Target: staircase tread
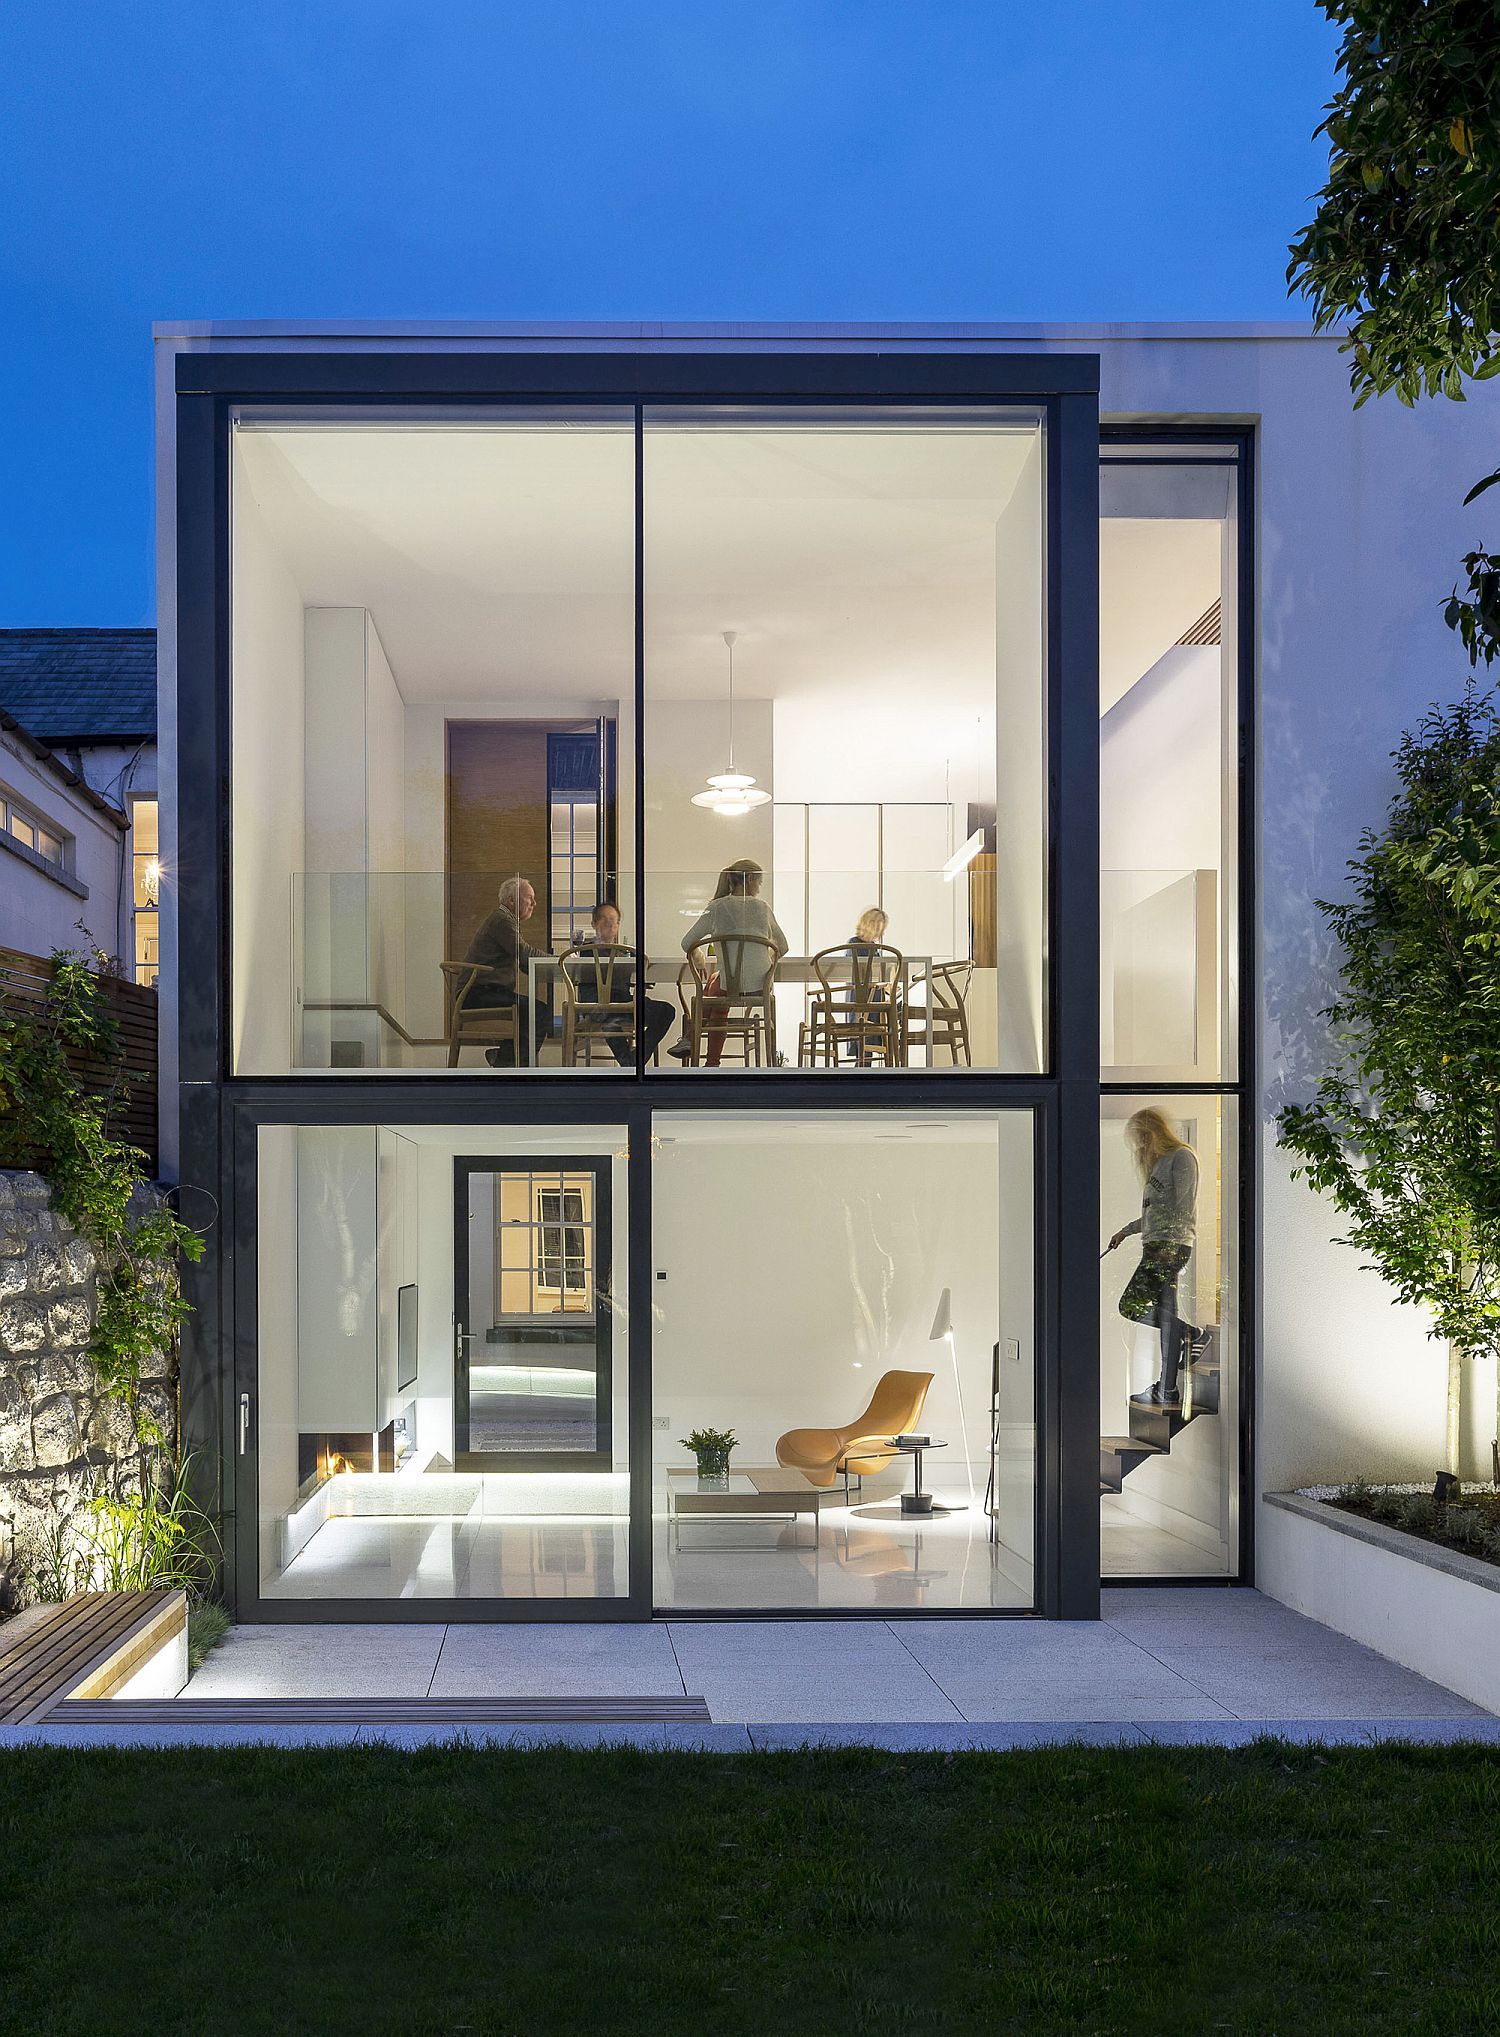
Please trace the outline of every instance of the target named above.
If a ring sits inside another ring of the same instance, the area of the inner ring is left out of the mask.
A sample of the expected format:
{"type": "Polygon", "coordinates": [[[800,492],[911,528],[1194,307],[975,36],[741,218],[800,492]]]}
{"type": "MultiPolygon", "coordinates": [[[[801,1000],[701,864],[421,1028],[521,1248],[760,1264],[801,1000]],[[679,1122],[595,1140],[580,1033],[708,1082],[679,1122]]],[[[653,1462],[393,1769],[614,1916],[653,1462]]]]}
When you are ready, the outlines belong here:
{"type": "Polygon", "coordinates": [[[1101,1436],[1100,1441],[1101,1448],[1119,1452],[1130,1451],[1148,1454],[1166,1454],[1168,1446],[1148,1441],[1132,1435],[1125,1436],[1101,1436]]]}

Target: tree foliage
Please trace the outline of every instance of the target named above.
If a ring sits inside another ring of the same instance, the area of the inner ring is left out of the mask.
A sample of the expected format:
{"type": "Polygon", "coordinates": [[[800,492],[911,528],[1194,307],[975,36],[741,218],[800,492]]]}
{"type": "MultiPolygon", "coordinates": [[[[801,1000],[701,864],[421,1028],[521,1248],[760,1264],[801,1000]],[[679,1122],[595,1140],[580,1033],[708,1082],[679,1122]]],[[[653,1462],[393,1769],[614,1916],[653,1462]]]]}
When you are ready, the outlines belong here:
{"type": "MultiPolygon", "coordinates": [[[[1345,322],[1356,405],[1391,390],[1407,405],[1436,394],[1463,401],[1465,378],[1485,379],[1500,372],[1500,6],[1493,0],[1317,0],[1325,15],[1344,30],[1338,60],[1340,84],[1319,129],[1330,145],[1329,174],[1313,219],[1292,243],[1288,282],[1311,301],[1317,330],[1345,322]]],[[[1444,609],[1474,665],[1500,655],[1500,557],[1478,548],[1464,557],[1464,585],[1455,587],[1444,609]]],[[[1499,467],[1470,490],[1469,501],[1500,481],[1499,467]]]]}
{"type": "Polygon", "coordinates": [[[1434,708],[1393,753],[1399,785],[1383,831],[1366,833],[1349,868],[1351,897],[1319,908],[1346,952],[1340,996],[1327,1013],[1334,1058],[1311,1103],[1279,1114],[1280,1141],[1300,1159],[1294,1170],[1330,1196],[1346,1218],[1347,1239],[1405,1300],[1431,1309],[1432,1333],[1471,1354],[1500,1352],[1500,718],[1495,695],[1471,682],[1457,705],[1434,708]]]}
{"type": "Polygon", "coordinates": [[[145,1442],[161,1441],[145,1432],[136,1398],[145,1362],[155,1354],[173,1352],[184,1312],[178,1270],[181,1258],[200,1258],[203,1243],[169,1208],[143,1207],[136,1193],[146,1179],[145,1155],[110,1130],[110,1110],[124,1081],[123,1070],[114,1096],[91,1096],[82,1090],[68,1063],[69,1052],[120,1063],[119,1032],[101,1003],[99,978],[82,955],[57,951],[44,1001],[35,1012],[0,1016],[0,1166],[40,1166],[48,1178],[54,1207],[86,1238],[95,1253],[97,1302],[88,1350],[103,1390],[126,1403],[145,1442]]]}
{"type": "Polygon", "coordinates": [[[1313,220],[1292,244],[1289,280],[1312,300],[1318,328],[1349,320],[1354,387],[1359,402],[1390,389],[1408,404],[1435,393],[1461,399],[1463,377],[1500,372],[1500,244],[1496,231],[1500,184],[1500,9],[1492,0],[1318,0],[1324,14],[1345,31],[1337,62],[1342,81],[1319,129],[1330,141],[1329,177],[1313,220]]]}

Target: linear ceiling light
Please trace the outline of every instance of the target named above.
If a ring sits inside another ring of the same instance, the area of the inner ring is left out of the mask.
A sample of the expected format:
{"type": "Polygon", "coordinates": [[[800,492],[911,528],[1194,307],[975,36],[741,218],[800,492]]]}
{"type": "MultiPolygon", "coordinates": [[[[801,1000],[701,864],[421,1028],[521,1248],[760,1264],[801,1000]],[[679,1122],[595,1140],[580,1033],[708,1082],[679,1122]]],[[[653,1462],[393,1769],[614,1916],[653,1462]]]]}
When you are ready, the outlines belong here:
{"type": "Polygon", "coordinates": [[[984,845],[984,829],[974,831],[964,844],[949,858],[942,868],[941,874],[945,881],[952,882],[964,872],[982,850],[984,845]]]}

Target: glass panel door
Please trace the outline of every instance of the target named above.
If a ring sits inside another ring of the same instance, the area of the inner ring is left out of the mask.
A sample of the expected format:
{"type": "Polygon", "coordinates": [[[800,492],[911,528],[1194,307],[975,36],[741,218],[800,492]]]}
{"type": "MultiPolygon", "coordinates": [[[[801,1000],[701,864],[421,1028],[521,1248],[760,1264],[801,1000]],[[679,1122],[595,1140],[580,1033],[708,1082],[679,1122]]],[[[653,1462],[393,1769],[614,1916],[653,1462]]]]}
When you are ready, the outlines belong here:
{"type": "Polygon", "coordinates": [[[573,1164],[455,1160],[455,1403],[457,1463],[461,1469],[607,1468],[611,1453],[612,1324],[609,1285],[611,1197],[606,1163],[583,1160],[573,1164]]]}

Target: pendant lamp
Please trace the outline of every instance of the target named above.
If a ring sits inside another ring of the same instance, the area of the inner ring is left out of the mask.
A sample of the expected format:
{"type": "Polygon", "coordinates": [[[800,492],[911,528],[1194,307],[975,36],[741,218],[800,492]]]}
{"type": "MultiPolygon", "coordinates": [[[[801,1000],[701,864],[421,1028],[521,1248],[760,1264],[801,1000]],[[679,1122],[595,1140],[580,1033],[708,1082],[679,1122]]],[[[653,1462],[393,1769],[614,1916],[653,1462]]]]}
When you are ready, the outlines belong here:
{"type": "Polygon", "coordinates": [[[727,629],[723,634],[729,657],[729,724],[728,769],[708,777],[706,790],[693,795],[693,803],[711,810],[724,817],[741,816],[768,802],[771,795],[757,787],[754,777],[736,770],[734,759],[734,649],[737,633],[727,629]]]}

